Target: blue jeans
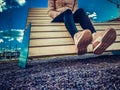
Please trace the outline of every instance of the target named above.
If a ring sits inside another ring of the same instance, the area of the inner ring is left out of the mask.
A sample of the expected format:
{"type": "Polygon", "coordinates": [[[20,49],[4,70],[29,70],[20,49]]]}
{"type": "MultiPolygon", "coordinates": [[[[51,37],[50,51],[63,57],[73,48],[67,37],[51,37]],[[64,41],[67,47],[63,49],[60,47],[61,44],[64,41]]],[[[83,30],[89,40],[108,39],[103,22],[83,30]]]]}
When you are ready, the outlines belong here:
{"type": "Polygon", "coordinates": [[[75,23],[79,23],[83,29],[89,29],[91,32],[92,33],[96,32],[90,20],[86,14],[83,9],[79,9],[73,14],[71,10],[69,10],[69,9],[65,11],[53,19],[52,22],[64,22],[65,25],[67,29],[72,37],[73,38],[76,32],[77,34],[78,31],[76,27],[75,23]]]}

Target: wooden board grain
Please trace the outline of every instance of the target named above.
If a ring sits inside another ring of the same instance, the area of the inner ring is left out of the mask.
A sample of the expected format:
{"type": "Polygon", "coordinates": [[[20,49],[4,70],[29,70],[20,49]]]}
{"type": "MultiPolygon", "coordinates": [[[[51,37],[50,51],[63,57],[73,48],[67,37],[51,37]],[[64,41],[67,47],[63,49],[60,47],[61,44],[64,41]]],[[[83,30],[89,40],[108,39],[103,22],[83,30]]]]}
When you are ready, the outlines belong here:
{"type": "MultiPolygon", "coordinates": [[[[77,54],[77,49],[75,45],[68,45],[64,46],[57,46],[43,47],[29,48],[29,57],[39,57],[37,56],[42,57],[54,56],[69,55],[73,55],[77,54]]],[[[118,50],[118,49],[120,45],[120,43],[115,43],[111,45],[107,50],[108,51],[118,50]]]]}

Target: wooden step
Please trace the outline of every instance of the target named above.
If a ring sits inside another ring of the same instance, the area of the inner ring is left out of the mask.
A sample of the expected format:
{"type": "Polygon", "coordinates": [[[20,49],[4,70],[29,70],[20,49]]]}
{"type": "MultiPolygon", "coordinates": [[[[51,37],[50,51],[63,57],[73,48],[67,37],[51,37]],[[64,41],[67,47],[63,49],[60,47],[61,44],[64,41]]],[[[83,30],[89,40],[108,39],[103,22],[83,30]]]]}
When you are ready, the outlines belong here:
{"type": "Polygon", "coordinates": [[[32,46],[36,47],[40,46],[38,47],[43,46],[55,46],[68,45],[73,45],[74,43],[73,39],[71,38],[54,38],[50,39],[36,39],[30,40],[30,47],[34,47],[32,46]]]}
{"type": "Polygon", "coordinates": [[[45,11],[49,9],[46,8],[29,8],[29,11],[45,11]]]}
{"type": "MultiPolygon", "coordinates": [[[[67,32],[43,32],[37,33],[39,32],[33,33],[31,33],[30,37],[33,38],[62,38],[63,36],[63,38],[67,37],[71,37],[70,36],[69,32],[65,31],[67,32]]],[[[115,31],[117,32],[117,35],[120,35],[120,30],[115,31]]],[[[100,32],[99,30],[98,32],[100,32]]]]}
{"type": "Polygon", "coordinates": [[[36,14],[30,15],[28,13],[28,17],[48,17],[48,14],[44,15],[40,14],[34,15],[36,14]]]}
{"type": "MultiPolygon", "coordinates": [[[[39,31],[37,32],[42,31],[40,32],[50,31],[54,31],[58,32],[57,31],[59,32],[62,31],[60,32],[67,31],[65,26],[64,25],[62,26],[54,26],[48,25],[47,27],[43,26],[34,26],[34,24],[31,28],[31,32],[39,31]]],[[[105,25],[97,26],[98,25],[94,26],[96,30],[103,30],[110,27],[116,29],[116,30],[120,30],[120,25],[105,25]]],[[[77,27],[78,30],[82,30],[81,26],[79,24],[77,27]]]]}
{"type": "MultiPolygon", "coordinates": [[[[29,48],[29,57],[41,57],[56,56],[69,55],[73,55],[77,54],[77,50],[75,45],[68,45],[64,46],[57,46],[43,47],[29,48]]],[[[120,50],[120,49],[118,49],[120,45],[120,43],[115,43],[111,45],[107,50],[108,51],[120,50]]]]}
{"type": "MultiPolygon", "coordinates": [[[[30,42],[30,47],[36,47],[49,46],[55,46],[68,45],[74,45],[74,42],[72,38],[70,37],[66,38],[48,38],[40,39],[42,38],[38,39],[31,39],[30,42]]],[[[117,42],[115,43],[120,42],[120,36],[117,36],[117,37],[115,42],[117,42]]]]}
{"type": "MultiPolygon", "coordinates": [[[[33,20],[35,19],[31,20],[28,20],[28,22],[32,22],[32,23],[37,22],[41,23],[39,22],[44,22],[48,24],[48,23],[53,24],[57,24],[55,22],[51,23],[52,18],[51,20],[46,20],[40,19],[42,20],[38,19],[33,20]]],[[[93,23],[96,24],[101,25],[105,24],[106,26],[106,24],[111,25],[117,25],[115,24],[120,25],[120,22],[107,22],[105,23],[93,23]]],[[[44,18],[44,17],[43,16],[43,18],[44,18]]],[[[62,23],[61,22],[61,24],[62,24],[62,23]]]]}
{"type": "Polygon", "coordinates": [[[28,20],[48,20],[52,21],[52,18],[48,17],[28,17],[28,20]]]}
{"type": "MultiPolygon", "coordinates": [[[[42,19],[40,22],[35,22],[27,21],[32,23],[32,26],[50,26],[48,25],[55,26],[63,26],[65,24],[63,23],[51,23],[51,21],[47,20],[46,19],[43,23],[42,19]]],[[[103,26],[101,25],[106,26],[116,25],[114,26],[119,25],[120,25],[120,23],[93,23],[94,26],[103,26]]],[[[77,22],[76,25],[79,25],[77,22]]]]}
{"type": "Polygon", "coordinates": [[[44,15],[48,14],[48,11],[44,12],[40,12],[36,11],[38,12],[29,12],[28,15],[37,15],[41,14],[44,15]]]}

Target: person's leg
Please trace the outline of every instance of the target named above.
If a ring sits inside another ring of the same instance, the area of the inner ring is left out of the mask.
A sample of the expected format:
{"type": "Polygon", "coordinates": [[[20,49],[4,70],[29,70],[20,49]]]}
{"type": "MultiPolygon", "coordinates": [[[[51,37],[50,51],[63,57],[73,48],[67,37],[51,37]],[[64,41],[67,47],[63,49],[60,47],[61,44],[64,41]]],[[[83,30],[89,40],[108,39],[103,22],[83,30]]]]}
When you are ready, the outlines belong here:
{"type": "Polygon", "coordinates": [[[92,39],[92,36],[90,30],[87,29],[81,32],[78,32],[78,31],[75,24],[73,15],[72,11],[68,9],[68,11],[67,9],[64,13],[64,18],[63,19],[66,27],[69,32],[74,39],[75,43],[76,47],[77,45],[78,51],[77,50],[78,55],[80,55],[85,54],[87,51],[87,46],[91,43],[92,39]]]}
{"type": "Polygon", "coordinates": [[[73,16],[72,11],[68,9],[68,10],[65,11],[53,19],[52,22],[64,22],[65,26],[70,34],[73,39],[75,34],[75,33],[79,32],[78,31],[75,25],[73,16]]]}
{"type": "Polygon", "coordinates": [[[85,30],[81,32],[78,32],[78,31],[74,22],[73,14],[71,10],[67,9],[69,10],[67,10],[61,14],[56,17],[52,22],[62,22],[63,21],[72,38],[73,38],[75,42],[75,46],[76,45],[78,49],[78,53],[79,55],[84,54],[87,52],[87,46],[91,43],[92,39],[92,36],[90,30],[85,30]]]}
{"type": "Polygon", "coordinates": [[[69,32],[72,38],[74,38],[74,36],[78,31],[75,24],[72,11],[68,9],[69,10],[67,10],[64,12],[63,13],[64,15],[63,20],[67,29],[69,32]]]}
{"type": "Polygon", "coordinates": [[[116,33],[115,29],[111,28],[109,28],[104,31],[100,32],[96,32],[90,20],[86,14],[83,9],[78,9],[74,14],[75,23],[76,22],[80,23],[80,24],[83,29],[88,29],[94,34],[92,35],[93,37],[92,43],[93,49],[94,54],[101,54],[115,41],[116,37],[116,33]]]}
{"type": "Polygon", "coordinates": [[[51,22],[63,22],[63,20],[64,14],[62,12],[61,14],[55,17],[51,22]]]}
{"type": "Polygon", "coordinates": [[[86,14],[83,9],[78,9],[74,14],[74,18],[75,22],[78,22],[81,26],[83,29],[89,29],[92,33],[96,32],[95,28],[93,26],[89,18],[86,14]]]}

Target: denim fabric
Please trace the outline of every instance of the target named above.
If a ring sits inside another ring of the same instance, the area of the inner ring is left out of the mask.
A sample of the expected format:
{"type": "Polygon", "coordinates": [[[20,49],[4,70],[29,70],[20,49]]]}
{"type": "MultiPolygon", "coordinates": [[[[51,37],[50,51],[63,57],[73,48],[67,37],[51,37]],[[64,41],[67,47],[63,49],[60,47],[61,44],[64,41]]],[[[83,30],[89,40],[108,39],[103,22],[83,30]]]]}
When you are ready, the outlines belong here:
{"type": "Polygon", "coordinates": [[[86,14],[83,9],[78,9],[74,14],[74,18],[75,22],[80,24],[83,29],[91,29],[89,30],[93,33],[96,32],[96,31],[91,22],[89,18],[86,14]]]}
{"type": "Polygon", "coordinates": [[[79,23],[83,29],[91,29],[89,30],[93,33],[96,32],[90,20],[86,14],[83,9],[79,9],[73,14],[71,10],[69,10],[69,9],[65,11],[53,19],[52,22],[64,22],[64,23],[72,38],[75,36],[73,35],[79,31],[77,29],[75,23],[79,23]]]}

